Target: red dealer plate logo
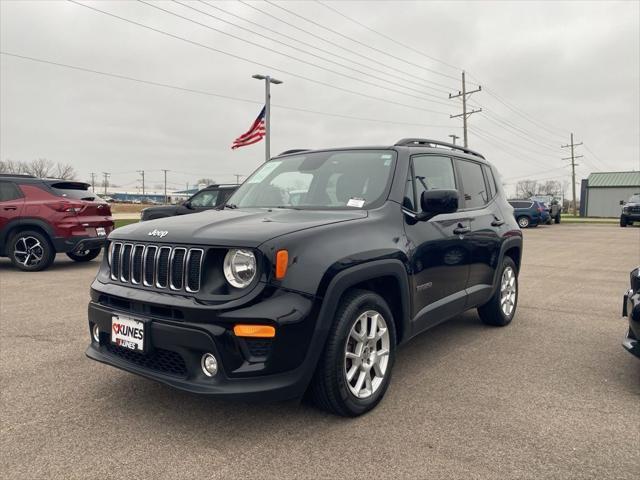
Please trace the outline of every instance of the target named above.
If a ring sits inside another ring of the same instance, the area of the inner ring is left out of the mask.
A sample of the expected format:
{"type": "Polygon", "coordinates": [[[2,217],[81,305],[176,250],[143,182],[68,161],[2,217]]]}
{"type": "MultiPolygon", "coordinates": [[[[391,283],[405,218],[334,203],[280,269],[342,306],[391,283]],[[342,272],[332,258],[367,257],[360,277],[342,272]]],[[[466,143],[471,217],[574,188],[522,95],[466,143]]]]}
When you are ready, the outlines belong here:
{"type": "Polygon", "coordinates": [[[113,316],[112,319],[111,338],[111,342],[118,346],[141,352],[144,351],[144,323],[140,321],[131,318],[120,316],[113,316]]]}

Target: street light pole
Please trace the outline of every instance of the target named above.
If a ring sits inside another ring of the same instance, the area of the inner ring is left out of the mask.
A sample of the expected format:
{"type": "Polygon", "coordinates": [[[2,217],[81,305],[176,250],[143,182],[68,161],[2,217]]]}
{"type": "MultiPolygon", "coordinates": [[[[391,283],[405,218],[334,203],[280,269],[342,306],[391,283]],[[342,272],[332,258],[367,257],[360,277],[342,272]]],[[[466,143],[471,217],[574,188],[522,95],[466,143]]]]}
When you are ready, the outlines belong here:
{"type": "Polygon", "coordinates": [[[270,84],[282,84],[283,82],[267,75],[256,74],[252,76],[252,78],[265,81],[265,162],[270,160],[270,91],[270,84]]]}

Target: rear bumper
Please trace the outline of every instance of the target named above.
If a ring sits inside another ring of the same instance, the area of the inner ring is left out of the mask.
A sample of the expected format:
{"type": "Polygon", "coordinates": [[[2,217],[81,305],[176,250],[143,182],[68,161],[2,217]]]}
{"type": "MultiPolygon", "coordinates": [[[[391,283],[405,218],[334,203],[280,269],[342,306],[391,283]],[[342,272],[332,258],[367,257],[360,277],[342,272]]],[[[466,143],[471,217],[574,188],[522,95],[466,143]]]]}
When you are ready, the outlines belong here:
{"type": "Polygon", "coordinates": [[[317,358],[310,353],[309,344],[321,337],[318,332],[312,301],[290,292],[266,300],[256,306],[218,313],[207,306],[194,304],[191,308],[170,308],[164,304],[164,310],[180,311],[185,319],[179,320],[158,317],[162,312],[159,305],[128,303],[128,308],[116,308],[102,303],[101,297],[94,289],[88,311],[89,330],[96,324],[100,331],[100,343],[92,339],[85,353],[89,358],[188,392],[234,399],[269,401],[276,401],[302,397],[314,371],[317,358]],[[112,319],[114,315],[128,316],[145,322],[145,340],[148,350],[145,354],[133,352],[111,344],[110,339],[112,319]],[[276,336],[273,340],[237,338],[233,333],[234,323],[251,323],[272,323],[276,329],[276,336]],[[201,360],[204,353],[212,353],[218,361],[218,373],[212,378],[202,372],[201,360]],[[296,308],[300,314],[295,319],[290,315],[296,308]]]}
{"type": "Polygon", "coordinates": [[[60,253],[64,253],[82,250],[90,250],[103,247],[106,242],[106,236],[104,237],[74,237],[54,238],[53,242],[56,252],[60,253]]]}

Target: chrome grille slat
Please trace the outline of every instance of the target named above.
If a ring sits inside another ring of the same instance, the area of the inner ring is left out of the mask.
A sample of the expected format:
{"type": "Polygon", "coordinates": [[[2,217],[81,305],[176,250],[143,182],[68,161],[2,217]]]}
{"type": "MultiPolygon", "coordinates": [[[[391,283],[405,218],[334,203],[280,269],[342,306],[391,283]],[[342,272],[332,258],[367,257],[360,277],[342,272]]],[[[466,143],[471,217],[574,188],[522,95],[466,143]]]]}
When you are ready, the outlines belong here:
{"type": "Polygon", "coordinates": [[[108,261],[111,268],[110,279],[125,283],[160,289],[169,289],[173,291],[185,291],[189,293],[196,293],[200,291],[202,282],[202,268],[205,250],[201,248],[176,247],[116,242],[112,242],[109,247],[108,256],[108,261]]]}

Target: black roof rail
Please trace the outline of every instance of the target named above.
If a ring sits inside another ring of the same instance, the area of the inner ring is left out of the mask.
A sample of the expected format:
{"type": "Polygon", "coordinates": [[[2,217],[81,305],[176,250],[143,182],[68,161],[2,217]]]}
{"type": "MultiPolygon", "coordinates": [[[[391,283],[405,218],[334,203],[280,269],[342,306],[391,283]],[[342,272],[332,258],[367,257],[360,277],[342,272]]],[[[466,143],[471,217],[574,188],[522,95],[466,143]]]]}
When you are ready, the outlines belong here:
{"type": "Polygon", "coordinates": [[[0,177],[5,178],[9,177],[28,178],[37,178],[36,176],[29,174],[20,174],[4,173],[0,173],[0,177]]]}
{"type": "Polygon", "coordinates": [[[282,152],[277,156],[280,156],[290,154],[305,152],[310,151],[310,149],[290,149],[292,150],[287,150],[283,152],[282,152]]]}
{"type": "Polygon", "coordinates": [[[461,146],[446,142],[436,140],[417,138],[404,138],[395,143],[394,146],[427,146],[425,147],[435,146],[433,147],[439,146],[449,148],[453,150],[458,150],[468,154],[473,155],[485,159],[483,155],[475,151],[461,146]]]}

